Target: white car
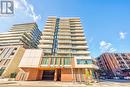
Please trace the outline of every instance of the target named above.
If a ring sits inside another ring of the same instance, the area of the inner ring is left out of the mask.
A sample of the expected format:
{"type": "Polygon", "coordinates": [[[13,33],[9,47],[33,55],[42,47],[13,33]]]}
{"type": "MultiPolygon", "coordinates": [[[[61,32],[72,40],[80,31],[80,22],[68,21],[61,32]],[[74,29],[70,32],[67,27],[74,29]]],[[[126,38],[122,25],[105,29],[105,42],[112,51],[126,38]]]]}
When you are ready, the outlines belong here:
{"type": "Polygon", "coordinates": [[[129,80],[130,80],[130,77],[126,76],[128,77],[124,77],[124,79],[129,80]]]}
{"type": "Polygon", "coordinates": [[[118,80],[119,80],[119,77],[113,77],[113,79],[118,80]]]}

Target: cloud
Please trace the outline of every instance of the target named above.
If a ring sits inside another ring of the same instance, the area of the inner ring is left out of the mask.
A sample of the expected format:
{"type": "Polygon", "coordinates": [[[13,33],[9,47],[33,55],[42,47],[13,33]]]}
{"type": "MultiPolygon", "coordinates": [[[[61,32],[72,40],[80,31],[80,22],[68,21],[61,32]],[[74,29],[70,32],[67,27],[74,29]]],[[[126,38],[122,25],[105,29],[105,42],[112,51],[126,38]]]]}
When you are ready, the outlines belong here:
{"type": "Polygon", "coordinates": [[[125,32],[119,32],[120,38],[121,40],[122,38],[122,40],[126,38],[126,34],[128,33],[125,32]]]}
{"type": "Polygon", "coordinates": [[[41,19],[41,16],[36,14],[34,10],[34,6],[31,4],[26,1],[28,0],[14,0],[14,5],[15,11],[23,11],[23,13],[27,14],[25,15],[31,17],[33,20],[35,22],[41,19]]]}
{"type": "Polygon", "coordinates": [[[112,47],[112,44],[105,41],[102,41],[101,40],[100,45],[101,52],[115,52],[116,50],[116,49],[112,47]]]}

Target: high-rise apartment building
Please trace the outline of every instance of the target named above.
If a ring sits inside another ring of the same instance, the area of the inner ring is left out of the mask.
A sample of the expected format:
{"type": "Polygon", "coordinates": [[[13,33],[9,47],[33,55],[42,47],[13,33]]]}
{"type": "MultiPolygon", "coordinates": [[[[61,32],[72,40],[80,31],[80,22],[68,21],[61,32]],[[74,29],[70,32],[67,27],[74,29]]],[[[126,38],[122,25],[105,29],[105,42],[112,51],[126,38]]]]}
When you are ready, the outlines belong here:
{"type": "Polygon", "coordinates": [[[121,77],[122,78],[123,77],[130,76],[130,54],[128,53],[105,53],[103,54],[99,57],[97,59],[97,63],[100,68],[101,72],[101,75],[106,77],[106,78],[121,77]]]}
{"type": "MultiPolygon", "coordinates": [[[[65,81],[85,81],[89,78],[91,78],[92,79],[94,75],[94,70],[98,68],[97,66],[93,64],[93,61],[90,56],[90,51],[89,53],[87,42],[84,33],[83,28],[80,21],[80,18],[65,18],[49,17],[47,21],[46,22],[43,33],[42,34],[39,46],[40,49],[43,50],[43,55],[38,57],[37,58],[37,62],[39,59],[39,61],[36,65],[35,61],[30,62],[32,63],[27,63],[25,65],[26,60],[30,58],[26,51],[19,66],[22,70],[17,77],[18,81],[19,79],[22,80],[46,80],[65,81]],[[20,79],[22,78],[21,75],[25,75],[22,77],[25,79],[20,79]],[[27,75],[27,72],[31,73],[29,74],[31,75],[27,75]],[[33,72],[33,68],[34,70],[36,72],[33,72]],[[32,78],[34,77],[34,74],[36,78],[32,78]],[[29,66],[30,68],[30,69],[28,68],[29,66]]],[[[35,53],[33,49],[32,54],[35,53]]],[[[37,54],[40,55],[42,54],[37,54]]]]}
{"type": "Polygon", "coordinates": [[[24,24],[19,24],[13,25],[9,31],[9,32],[0,33],[0,46],[4,46],[15,45],[21,45],[25,47],[23,48],[37,48],[38,43],[39,45],[39,41],[41,34],[40,29],[39,31],[38,27],[36,23],[26,23],[24,24]]]}
{"type": "Polygon", "coordinates": [[[18,66],[23,55],[26,48],[38,48],[37,46],[39,43],[39,41],[41,33],[36,23],[26,23],[24,24],[19,24],[13,25],[11,29],[10,28],[9,32],[0,33],[0,76],[5,77],[10,77],[12,73],[16,73],[20,70],[18,70],[18,66]]]}
{"type": "MultiPolygon", "coordinates": [[[[80,19],[78,18],[63,18],[49,17],[47,21],[44,30],[43,35],[41,37],[39,48],[43,49],[44,53],[45,61],[47,61],[48,62],[43,62],[44,65],[48,64],[52,59],[52,62],[54,58],[53,57],[58,57],[54,60],[57,61],[57,65],[58,63],[58,59],[60,59],[59,61],[65,60],[65,64],[63,65],[71,65],[72,59],[72,57],[91,57],[89,56],[90,52],[89,53],[88,48],[86,40],[84,34],[83,27],[81,26],[80,19]],[[47,57],[52,57],[51,59],[49,62],[49,58],[47,57]]],[[[60,63],[62,63],[61,61],[60,63]]],[[[80,64],[80,61],[79,62],[80,64]]],[[[53,62],[52,63],[53,65],[53,62]]]]}

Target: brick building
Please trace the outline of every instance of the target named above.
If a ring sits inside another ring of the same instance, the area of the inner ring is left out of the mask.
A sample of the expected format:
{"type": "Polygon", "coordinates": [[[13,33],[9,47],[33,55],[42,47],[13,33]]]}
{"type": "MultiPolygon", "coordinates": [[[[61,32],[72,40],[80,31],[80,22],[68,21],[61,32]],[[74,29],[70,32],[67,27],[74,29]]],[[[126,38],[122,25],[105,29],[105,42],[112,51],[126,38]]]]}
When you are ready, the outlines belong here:
{"type": "Polygon", "coordinates": [[[111,77],[109,78],[114,77],[123,77],[130,76],[130,54],[128,53],[105,53],[103,54],[97,58],[97,63],[100,68],[101,72],[102,70],[101,75],[108,77],[111,77]]]}

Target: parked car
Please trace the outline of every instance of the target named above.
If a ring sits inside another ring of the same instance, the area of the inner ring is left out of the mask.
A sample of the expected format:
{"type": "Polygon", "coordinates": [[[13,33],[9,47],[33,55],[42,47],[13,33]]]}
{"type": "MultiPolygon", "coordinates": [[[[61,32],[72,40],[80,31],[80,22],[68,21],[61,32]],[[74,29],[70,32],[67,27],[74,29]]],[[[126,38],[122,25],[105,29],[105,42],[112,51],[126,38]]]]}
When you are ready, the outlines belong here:
{"type": "Polygon", "coordinates": [[[121,78],[117,77],[113,77],[113,79],[119,80],[121,78]]]}
{"type": "Polygon", "coordinates": [[[130,77],[128,76],[127,77],[123,77],[125,78],[123,79],[130,80],[130,77]]]}
{"type": "Polygon", "coordinates": [[[105,77],[101,76],[98,78],[105,80],[105,77]]]}

